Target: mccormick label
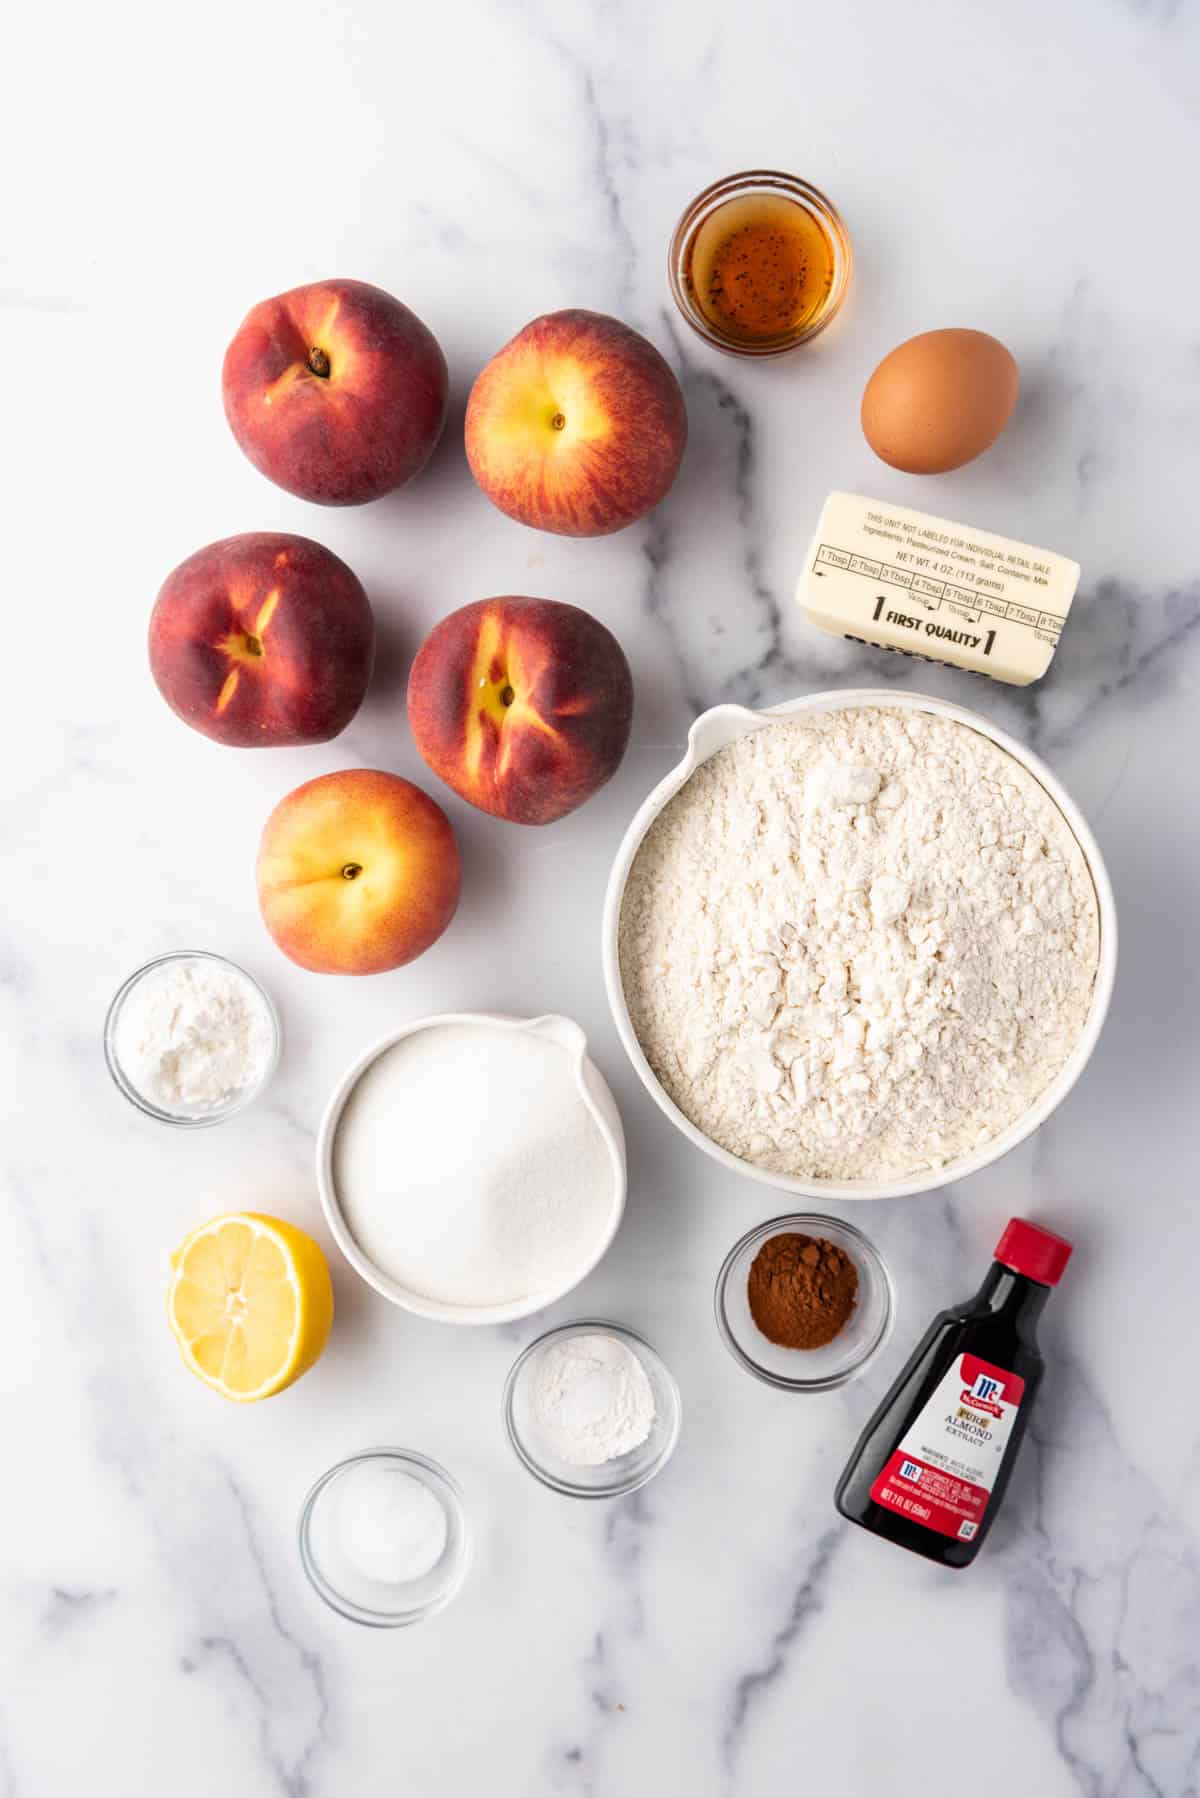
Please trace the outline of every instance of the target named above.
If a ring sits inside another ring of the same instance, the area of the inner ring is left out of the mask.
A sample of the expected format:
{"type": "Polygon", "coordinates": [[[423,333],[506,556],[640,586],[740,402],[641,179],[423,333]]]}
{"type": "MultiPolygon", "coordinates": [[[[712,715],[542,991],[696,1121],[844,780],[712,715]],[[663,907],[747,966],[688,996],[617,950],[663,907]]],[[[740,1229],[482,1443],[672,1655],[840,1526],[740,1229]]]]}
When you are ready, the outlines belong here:
{"type": "Polygon", "coordinates": [[[971,1354],[964,1354],[952,1365],[921,1412],[917,1416],[871,1487],[872,1500],[939,1534],[969,1541],[977,1534],[1006,1451],[1024,1391],[1024,1380],[971,1354]]]}

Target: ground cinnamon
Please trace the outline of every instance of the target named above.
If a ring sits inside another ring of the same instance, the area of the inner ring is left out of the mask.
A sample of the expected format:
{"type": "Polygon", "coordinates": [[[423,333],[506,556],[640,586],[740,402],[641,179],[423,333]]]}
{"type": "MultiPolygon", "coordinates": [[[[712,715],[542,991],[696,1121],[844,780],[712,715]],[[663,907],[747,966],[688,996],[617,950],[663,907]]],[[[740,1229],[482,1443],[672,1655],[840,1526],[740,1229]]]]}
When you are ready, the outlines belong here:
{"type": "Polygon", "coordinates": [[[788,1231],[767,1239],[755,1256],[748,1277],[748,1301],[755,1324],[771,1342],[786,1348],[815,1349],[828,1343],[842,1330],[855,1305],[858,1281],[857,1268],[845,1251],[825,1239],[788,1231]]]}

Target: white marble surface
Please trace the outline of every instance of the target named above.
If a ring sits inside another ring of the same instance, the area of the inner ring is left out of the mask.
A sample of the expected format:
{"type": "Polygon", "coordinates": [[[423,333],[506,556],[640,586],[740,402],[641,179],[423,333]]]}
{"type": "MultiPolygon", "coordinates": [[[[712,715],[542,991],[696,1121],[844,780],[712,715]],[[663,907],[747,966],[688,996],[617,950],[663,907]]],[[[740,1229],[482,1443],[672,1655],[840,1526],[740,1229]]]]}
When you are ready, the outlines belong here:
{"type": "Polygon", "coordinates": [[[1195,0],[715,6],[713,0],[403,6],[73,4],[18,4],[5,23],[3,250],[5,547],[2,1304],[5,1459],[0,1625],[0,1793],[6,1798],[502,1794],[502,1798],[904,1792],[1184,1798],[1200,1781],[1200,1439],[1190,1366],[1197,1347],[1196,955],[1200,257],[1194,224],[1200,13],[1195,0]],[[773,1201],[677,1141],[625,1065],[604,1005],[596,941],[602,884],[624,823],[704,705],[847,683],[926,687],[980,708],[1042,751],[1086,808],[1111,864],[1125,935],[1115,1006],[1086,1079],[1047,1128],[1005,1163],[955,1189],[854,1211],[893,1264],[902,1316],[885,1361],[842,1396],[793,1400],[753,1385],[726,1356],[710,1321],[710,1285],[725,1247],[773,1201]],[[532,1484],[503,1441],[497,1403],[506,1366],[537,1326],[464,1333],[405,1319],[335,1264],[338,1326],[320,1367],[279,1401],[237,1411],[182,1372],[162,1316],[168,1250],[214,1210],[254,1205],[320,1228],[312,1169],[313,1126],[336,1073],[395,1020],[451,1006],[568,1011],[584,1024],[625,1110],[633,1181],[627,1221],[604,1266],[550,1318],[606,1312],[648,1333],[683,1386],[686,1429],[674,1464],[639,1497],[609,1506],[564,1502],[532,1484]],[[466,600],[517,589],[583,603],[614,627],[633,661],[640,699],[631,754],[606,793],[561,826],[526,834],[446,801],[465,848],[466,899],[452,932],[412,969],[356,984],[307,977],[276,954],[255,914],[251,863],[264,814],[299,779],[368,761],[421,777],[402,709],[407,658],[432,620],[466,600]],[[1019,1210],[1072,1234],[1078,1254],[1045,1326],[1054,1372],[1007,1510],[975,1568],[950,1576],[839,1524],[830,1491],[858,1425],[932,1311],[980,1277],[999,1225],[1019,1210]],[[453,418],[431,472],[394,500],[342,513],[309,508],[267,485],[234,448],[217,399],[221,351],[249,303],[296,282],[344,272],[394,289],[436,329],[453,369],[453,418]],[[208,539],[253,527],[306,531],[348,558],[374,598],[385,648],[368,704],[341,741],[307,752],[224,752],[176,722],[147,678],[144,622],[165,571],[208,539]],[[653,521],[583,544],[532,534],[495,513],[471,484],[460,445],[464,393],[483,360],[532,314],[570,303],[617,312],[653,337],[685,381],[693,439],[678,487],[653,521]],[[1048,681],[1022,694],[820,639],[791,612],[791,586],[820,502],[835,485],[912,503],[1077,555],[1083,592],[1048,681]],[[662,263],[676,211],[708,179],[754,163],[796,169],[833,193],[856,240],[858,278],[839,325],[790,363],[749,369],[705,351],[672,316],[662,263]],[[132,1114],[107,1083],[98,1041],[109,992],[137,961],[179,944],[225,950],[267,981],[285,1016],[286,1057],[269,1101],[221,1130],[174,1135],[132,1114]],[[463,1481],[478,1526],[477,1564],[457,1605],[420,1629],[382,1636],[340,1622],[307,1591],[293,1541],[307,1485],[335,1457],[380,1441],[416,1445],[463,1481]],[[857,396],[878,355],[910,332],[950,322],[992,329],[1015,349],[1026,379],[1019,417],[993,454],[959,474],[922,483],[884,470],[859,437],[857,396]]]}

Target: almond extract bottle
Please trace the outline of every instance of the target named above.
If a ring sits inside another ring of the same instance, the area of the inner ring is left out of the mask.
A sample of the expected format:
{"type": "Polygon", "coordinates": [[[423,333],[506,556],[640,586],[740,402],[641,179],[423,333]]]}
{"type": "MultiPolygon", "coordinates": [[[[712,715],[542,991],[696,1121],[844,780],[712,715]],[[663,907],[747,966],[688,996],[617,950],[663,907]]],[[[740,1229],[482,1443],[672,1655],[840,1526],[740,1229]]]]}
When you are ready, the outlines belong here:
{"type": "Polygon", "coordinates": [[[1002,1233],[991,1268],[973,1299],[938,1315],[866,1427],[839,1482],[835,1501],[840,1514],[867,1530],[950,1568],[969,1566],[982,1545],[1002,1501],[1045,1369],[1036,1334],[1039,1316],[1052,1287],[1059,1281],[1072,1251],[1070,1242],[1024,1219],[1013,1218],[1002,1233]]]}

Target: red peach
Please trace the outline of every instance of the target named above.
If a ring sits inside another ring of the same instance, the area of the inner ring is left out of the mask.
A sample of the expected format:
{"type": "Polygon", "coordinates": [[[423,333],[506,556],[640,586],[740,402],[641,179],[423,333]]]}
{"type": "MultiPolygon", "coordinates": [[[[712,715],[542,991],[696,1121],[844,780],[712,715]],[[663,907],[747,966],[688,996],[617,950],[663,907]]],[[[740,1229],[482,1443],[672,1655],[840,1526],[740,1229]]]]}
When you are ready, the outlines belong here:
{"type": "Polygon", "coordinates": [[[631,729],[633,690],[629,666],[618,642],[603,624],[582,609],[556,601],[519,596],[502,596],[465,605],[436,625],[415,657],[408,690],[408,715],[417,746],[427,763],[453,790],[478,808],[529,826],[550,823],[581,805],[614,774],[625,752],[631,729]]]}
{"type": "Polygon", "coordinates": [[[371,501],[407,483],[425,466],[442,432],[447,410],[448,377],[444,356],[433,334],[406,306],[379,288],[354,280],[336,279],[297,288],[256,305],[246,317],[225,354],[222,382],[225,413],[239,445],[260,471],[285,490],[318,504],[347,505],[371,501]]]}
{"type": "Polygon", "coordinates": [[[326,742],[345,728],[360,707],[371,674],[374,646],[373,618],[365,590],[348,566],[322,545],[296,534],[246,533],[207,545],[182,563],[165,579],[149,621],[149,654],[152,674],[166,702],[189,725],[218,742],[239,746],[289,746],[326,742]]]}

